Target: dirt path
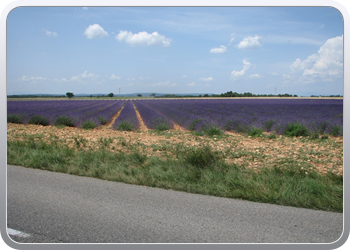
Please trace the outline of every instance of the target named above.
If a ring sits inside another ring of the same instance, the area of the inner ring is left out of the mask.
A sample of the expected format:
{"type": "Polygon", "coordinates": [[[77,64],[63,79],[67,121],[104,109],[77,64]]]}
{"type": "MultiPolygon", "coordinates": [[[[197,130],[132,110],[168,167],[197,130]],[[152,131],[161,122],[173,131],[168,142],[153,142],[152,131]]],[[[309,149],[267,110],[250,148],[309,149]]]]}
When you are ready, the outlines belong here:
{"type": "Polygon", "coordinates": [[[118,112],[113,116],[111,120],[104,125],[102,125],[102,128],[107,128],[112,126],[117,118],[118,118],[124,107],[126,103],[126,101],[124,104],[118,112]]]}
{"type": "Polygon", "coordinates": [[[136,107],[133,102],[131,103],[133,104],[136,114],[136,115],[139,121],[140,125],[140,131],[143,132],[147,132],[148,130],[148,129],[144,123],[142,118],[136,107]]]}

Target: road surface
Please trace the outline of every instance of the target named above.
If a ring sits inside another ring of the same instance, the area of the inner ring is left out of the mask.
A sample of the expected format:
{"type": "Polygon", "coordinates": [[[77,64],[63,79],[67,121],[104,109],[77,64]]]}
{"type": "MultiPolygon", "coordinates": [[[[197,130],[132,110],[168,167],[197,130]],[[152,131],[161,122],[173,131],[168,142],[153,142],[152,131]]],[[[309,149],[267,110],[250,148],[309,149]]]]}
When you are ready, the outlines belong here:
{"type": "Polygon", "coordinates": [[[336,241],[341,237],[343,228],[343,214],[305,209],[257,203],[239,200],[200,195],[148,187],[132,185],[27,168],[8,165],[7,194],[8,199],[7,216],[7,226],[12,234],[11,238],[18,242],[97,243],[330,243],[336,241]],[[23,234],[16,236],[17,230],[23,234]]]}

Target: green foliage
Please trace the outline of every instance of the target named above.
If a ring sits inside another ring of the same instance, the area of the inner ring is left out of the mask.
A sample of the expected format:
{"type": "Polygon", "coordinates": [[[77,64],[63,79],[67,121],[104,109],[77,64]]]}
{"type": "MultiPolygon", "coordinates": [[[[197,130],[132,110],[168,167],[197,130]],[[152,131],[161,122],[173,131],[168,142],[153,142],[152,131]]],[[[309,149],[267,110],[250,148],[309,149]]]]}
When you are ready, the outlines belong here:
{"type": "Polygon", "coordinates": [[[204,134],[205,134],[209,136],[219,135],[223,135],[223,134],[222,130],[214,125],[210,124],[208,128],[204,129],[204,134]]]}
{"type": "Polygon", "coordinates": [[[46,126],[50,124],[50,122],[46,117],[39,115],[36,115],[32,116],[28,122],[30,124],[34,124],[46,126]]]}
{"type": "Polygon", "coordinates": [[[259,128],[252,126],[252,127],[248,129],[247,133],[249,136],[256,137],[261,136],[263,131],[259,128]]]}
{"type": "Polygon", "coordinates": [[[196,124],[197,124],[203,120],[203,118],[199,118],[192,120],[189,125],[188,128],[188,130],[192,131],[196,130],[195,129],[196,124]]]}
{"type": "Polygon", "coordinates": [[[109,93],[108,96],[109,97],[113,97],[115,95],[113,93],[109,93]]]}
{"type": "Polygon", "coordinates": [[[86,129],[93,129],[97,127],[96,123],[93,121],[91,121],[87,120],[89,121],[84,121],[81,127],[81,128],[86,129]]]}
{"type": "Polygon", "coordinates": [[[270,130],[271,132],[271,129],[275,122],[275,120],[270,119],[266,121],[264,125],[265,130],[269,132],[270,130]]]}
{"type": "Polygon", "coordinates": [[[168,130],[171,128],[167,121],[161,118],[157,118],[152,121],[152,128],[153,126],[155,130],[159,132],[159,131],[163,131],[168,130]]]}
{"type": "Polygon", "coordinates": [[[309,131],[308,130],[305,126],[300,123],[290,123],[283,129],[282,134],[284,135],[292,137],[307,136],[309,135],[309,131]]]}
{"type": "Polygon", "coordinates": [[[339,125],[335,125],[331,127],[330,135],[331,134],[333,136],[338,136],[342,131],[341,132],[341,127],[339,125]]]}
{"type": "Polygon", "coordinates": [[[102,125],[104,125],[108,122],[104,117],[100,116],[99,115],[98,119],[102,125]]]}
{"type": "Polygon", "coordinates": [[[185,161],[193,166],[203,169],[206,168],[211,167],[221,159],[221,155],[217,152],[211,150],[210,146],[203,146],[205,147],[195,148],[190,148],[187,152],[184,157],[185,161]]]}
{"type": "Polygon", "coordinates": [[[67,92],[66,95],[69,99],[70,98],[74,97],[74,94],[71,92],[67,92]]]}
{"type": "Polygon", "coordinates": [[[159,123],[155,126],[155,130],[158,131],[163,131],[168,130],[172,127],[168,126],[170,125],[164,122],[160,123],[159,123]]]}
{"type": "Polygon", "coordinates": [[[58,126],[62,125],[64,126],[75,127],[76,125],[72,118],[71,118],[67,116],[61,116],[59,117],[55,120],[54,125],[58,126]]]}
{"type": "Polygon", "coordinates": [[[130,122],[124,121],[122,121],[118,124],[117,129],[117,130],[124,131],[133,131],[134,129],[133,123],[132,125],[130,122]]]}
{"type": "Polygon", "coordinates": [[[10,123],[14,123],[21,124],[23,123],[24,115],[15,114],[11,114],[7,116],[7,122],[10,123]]]}

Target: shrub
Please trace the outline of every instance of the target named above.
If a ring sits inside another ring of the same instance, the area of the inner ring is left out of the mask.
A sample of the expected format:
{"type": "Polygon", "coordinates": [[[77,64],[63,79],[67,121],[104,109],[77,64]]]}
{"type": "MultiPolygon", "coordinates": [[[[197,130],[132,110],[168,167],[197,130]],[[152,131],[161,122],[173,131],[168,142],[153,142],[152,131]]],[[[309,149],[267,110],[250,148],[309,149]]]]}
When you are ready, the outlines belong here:
{"type": "Polygon", "coordinates": [[[341,127],[339,125],[335,125],[331,127],[330,135],[331,134],[333,136],[337,136],[339,135],[341,131],[341,127]]]}
{"type": "Polygon", "coordinates": [[[124,131],[130,131],[134,130],[134,126],[129,122],[125,121],[122,121],[118,124],[117,129],[117,130],[124,131]]]}
{"type": "Polygon", "coordinates": [[[162,131],[169,130],[171,127],[167,121],[165,119],[161,118],[157,118],[152,121],[152,127],[154,127],[156,131],[162,131]]]}
{"type": "Polygon", "coordinates": [[[103,117],[99,116],[98,119],[102,125],[105,125],[108,121],[103,117]]]}
{"type": "Polygon", "coordinates": [[[266,121],[264,125],[264,128],[267,129],[265,130],[269,132],[274,124],[275,122],[275,120],[270,119],[266,121]]]}
{"type": "Polygon", "coordinates": [[[250,128],[247,132],[248,135],[254,137],[256,137],[261,136],[263,131],[259,128],[253,126],[253,127],[250,128]]]}
{"type": "Polygon", "coordinates": [[[82,124],[81,128],[86,129],[93,129],[97,127],[96,123],[92,121],[86,121],[82,124]]]}
{"type": "Polygon", "coordinates": [[[284,135],[292,137],[304,136],[308,136],[309,135],[309,131],[308,130],[305,126],[300,123],[290,123],[283,129],[282,134],[284,135]]]}
{"type": "Polygon", "coordinates": [[[9,123],[13,123],[22,124],[23,122],[23,120],[24,116],[16,114],[11,114],[7,116],[7,122],[9,123]]]}
{"type": "Polygon", "coordinates": [[[217,135],[221,135],[223,134],[222,130],[214,125],[208,125],[210,126],[206,129],[204,129],[204,133],[209,136],[217,135]]]}
{"type": "Polygon", "coordinates": [[[193,166],[203,169],[211,166],[221,159],[220,155],[216,152],[213,152],[209,146],[203,146],[205,147],[197,148],[192,148],[188,151],[187,152],[184,157],[185,161],[193,166]]]}
{"type": "Polygon", "coordinates": [[[28,122],[30,124],[34,124],[46,126],[50,124],[50,121],[45,117],[41,115],[36,115],[32,116],[28,122]]]}
{"type": "Polygon", "coordinates": [[[171,128],[170,125],[164,122],[162,123],[158,123],[155,128],[155,130],[159,131],[163,131],[168,130],[171,128]]]}
{"type": "Polygon", "coordinates": [[[72,118],[71,118],[67,116],[61,116],[57,118],[54,124],[57,126],[62,125],[64,126],[75,127],[76,125],[72,118]]]}
{"type": "Polygon", "coordinates": [[[202,118],[198,118],[193,120],[192,120],[189,125],[188,128],[188,130],[193,131],[195,130],[195,126],[204,119],[202,118]]]}

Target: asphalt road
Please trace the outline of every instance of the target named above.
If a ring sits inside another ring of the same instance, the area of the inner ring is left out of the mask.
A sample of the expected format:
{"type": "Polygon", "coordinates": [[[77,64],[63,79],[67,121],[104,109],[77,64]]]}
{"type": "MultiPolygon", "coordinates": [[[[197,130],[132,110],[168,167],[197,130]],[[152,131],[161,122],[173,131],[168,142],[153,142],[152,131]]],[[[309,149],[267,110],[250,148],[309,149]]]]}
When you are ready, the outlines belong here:
{"type": "Polygon", "coordinates": [[[175,191],[106,181],[14,166],[8,166],[7,193],[8,200],[7,215],[7,227],[31,235],[27,237],[10,236],[17,242],[95,243],[234,243],[330,243],[336,241],[341,236],[343,228],[343,214],[281,206],[193,194],[175,191]]]}

